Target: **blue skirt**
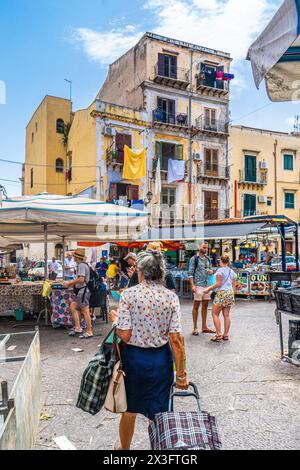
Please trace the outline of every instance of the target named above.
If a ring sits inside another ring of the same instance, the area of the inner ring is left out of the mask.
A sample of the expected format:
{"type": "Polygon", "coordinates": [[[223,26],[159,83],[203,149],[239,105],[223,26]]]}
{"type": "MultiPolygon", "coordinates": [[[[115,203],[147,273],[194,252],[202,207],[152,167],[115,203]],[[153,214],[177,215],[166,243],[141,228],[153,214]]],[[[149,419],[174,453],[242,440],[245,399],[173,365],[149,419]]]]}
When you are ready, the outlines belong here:
{"type": "Polygon", "coordinates": [[[151,348],[145,349],[129,345],[123,344],[121,350],[123,365],[123,369],[125,373],[125,383],[128,407],[126,412],[140,414],[153,421],[156,414],[168,411],[168,404],[171,387],[174,381],[173,356],[169,343],[161,348],[151,348]]]}

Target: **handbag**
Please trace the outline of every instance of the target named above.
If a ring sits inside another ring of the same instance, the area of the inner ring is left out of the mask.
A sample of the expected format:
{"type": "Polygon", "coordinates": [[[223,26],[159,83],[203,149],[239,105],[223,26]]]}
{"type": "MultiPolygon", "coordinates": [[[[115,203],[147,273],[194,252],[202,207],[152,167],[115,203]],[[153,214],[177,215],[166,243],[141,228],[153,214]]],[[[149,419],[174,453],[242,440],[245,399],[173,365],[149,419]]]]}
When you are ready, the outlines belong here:
{"type": "Polygon", "coordinates": [[[117,341],[116,334],[116,328],[113,328],[104,340],[99,350],[90,362],[84,372],[82,378],[78,397],[76,407],[94,416],[102,410],[106,398],[116,362],[116,345],[117,341]],[[106,342],[113,332],[114,334],[114,338],[112,344],[106,344],[106,342]]]}
{"type": "Polygon", "coordinates": [[[125,379],[124,381],[125,374],[122,369],[122,363],[121,356],[118,343],[116,343],[116,348],[119,358],[119,360],[115,366],[114,369],[109,387],[107,395],[105,400],[104,407],[106,410],[116,414],[123,413],[127,411],[127,400],[125,384],[125,379]]]}
{"type": "Polygon", "coordinates": [[[200,396],[196,384],[190,383],[190,386],[194,389],[193,393],[187,392],[174,392],[175,386],[173,384],[170,395],[169,411],[165,413],[156,414],[154,421],[149,427],[149,434],[152,451],[182,450],[186,451],[191,450],[222,450],[222,445],[217,424],[216,419],[208,413],[201,410],[200,396]],[[183,397],[195,397],[198,404],[199,411],[183,412],[174,412],[174,396],[183,397]]]}

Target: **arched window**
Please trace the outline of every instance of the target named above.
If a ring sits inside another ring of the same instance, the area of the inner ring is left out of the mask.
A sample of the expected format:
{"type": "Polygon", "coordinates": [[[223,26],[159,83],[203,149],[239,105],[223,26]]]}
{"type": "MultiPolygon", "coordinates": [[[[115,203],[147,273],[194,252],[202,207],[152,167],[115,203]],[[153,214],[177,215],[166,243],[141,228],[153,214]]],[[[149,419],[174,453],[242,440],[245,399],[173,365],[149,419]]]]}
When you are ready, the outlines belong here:
{"type": "Polygon", "coordinates": [[[56,124],[56,132],[61,134],[65,134],[64,133],[65,124],[63,119],[57,119],[56,124]]]}
{"type": "Polygon", "coordinates": [[[56,259],[61,260],[59,261],[63,261],[63,245],[61,244],[57,244],[55,247],[55,255],[56,259]]]}
{"type": "Polygon", "coordinates": [[[62,159],[60,158],[59,157],[56,161],[56,172],[59,173],[63,173],[64,171],[64,163],[62,159]]]}

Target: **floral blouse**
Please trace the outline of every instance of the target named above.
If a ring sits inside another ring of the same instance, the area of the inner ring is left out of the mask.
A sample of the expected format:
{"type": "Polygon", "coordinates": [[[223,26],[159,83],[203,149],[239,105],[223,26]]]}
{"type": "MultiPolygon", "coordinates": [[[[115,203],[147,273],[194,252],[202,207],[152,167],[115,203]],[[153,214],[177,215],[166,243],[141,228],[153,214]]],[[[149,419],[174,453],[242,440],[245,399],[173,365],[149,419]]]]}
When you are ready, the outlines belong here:
{"type": "Polygon", "coordinates": [[[118,329],[125,331],[132,329],[132,337],[128,344],[143,348],[158,348],[167,344],[169,340],[168,333],[177,333],[181,332],[181,318],[179,298],[176,294],[167,289],[162,285],[152,282],[145,281],[140,284],[123,292],[121,296],[119,310],[118,329]]]}

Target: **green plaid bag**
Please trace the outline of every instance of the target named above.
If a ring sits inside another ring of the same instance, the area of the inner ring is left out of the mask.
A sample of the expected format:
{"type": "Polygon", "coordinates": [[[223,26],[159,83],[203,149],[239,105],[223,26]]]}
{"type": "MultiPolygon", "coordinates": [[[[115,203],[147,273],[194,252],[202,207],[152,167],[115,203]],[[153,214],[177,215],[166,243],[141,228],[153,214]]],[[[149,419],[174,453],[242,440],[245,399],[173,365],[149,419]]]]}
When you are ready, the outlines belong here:
{"type": "Polygon", "coordinates": [[[90,362],[83,375],[76,407],[94,416],[95,415],[100,412],[104,404],[108,391],[115,364],[117,360],[115,341],[116,343],[115,327],[108,335],[103,342],[99,350],[90,362]],[[110,344],[106,344],[107,339],[111,336],[114,332],[114,341],[110,344]]]}

